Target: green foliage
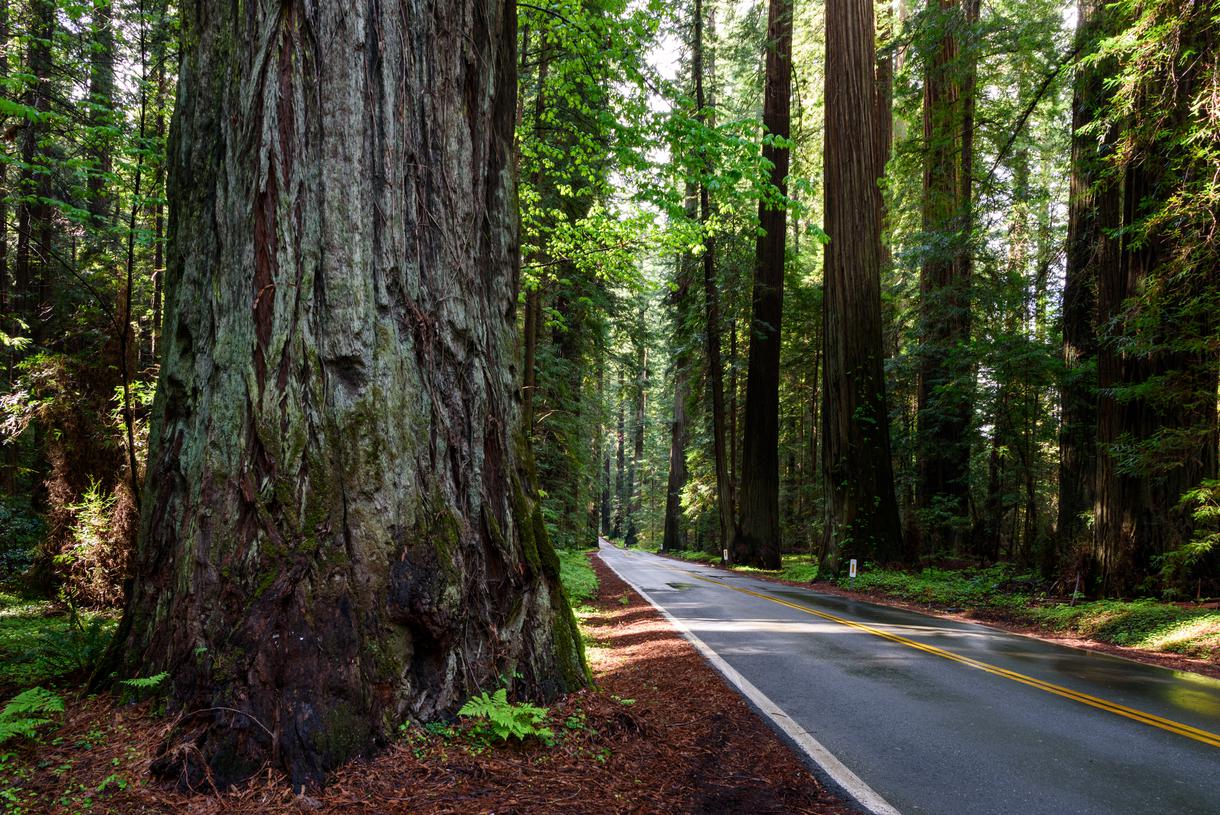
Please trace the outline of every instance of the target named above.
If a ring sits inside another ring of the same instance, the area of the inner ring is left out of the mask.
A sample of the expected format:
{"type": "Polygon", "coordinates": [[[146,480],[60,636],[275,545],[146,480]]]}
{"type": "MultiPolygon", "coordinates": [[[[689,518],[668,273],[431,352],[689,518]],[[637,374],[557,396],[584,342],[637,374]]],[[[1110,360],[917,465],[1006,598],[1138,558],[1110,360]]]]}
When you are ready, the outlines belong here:
{"type": "MultiPolygon", "coordinates": [[[[1022,574],[1007,565],[999,564],[984,568],[959,570],[936,568],[925,568],[918,572],[876,569],[866,562],[862,566],[854,583],[855,588],[862,591],[872,591],[910,602],[930,605],[942,608],[951,607],[981,609],[1011,609],[1028,607],[1034,595],[1032,589],[1039,584],[1032,576],[1022,574]]],[[[835,582],[844,586],[851,585],[850,578],[841,577],[835,582]]]]}
{"type": "Polygon", "coordinates": [[[1220,611],[1190,608],[1151,600],[1130,601],[1100,600],[1076,605],[1059,604],[1028,609],[1028,617],[1034,621],[1076,635],[1119,645],[1171,652],[1198,658],[1213,659],[1220,657],[1220,611]]]}
{"type": "MultiPolygon", "coordinates": [[[[1149,600],[1131,601],[1101,600],[1082,603],[1048,602],[1037,579],[1003,564],[980,569],[953,570],[928,568],[916,573],[874,569],[865,563],[855,582],[855,589],[940,608],[955,608],[1000,612],[1007,618],[1021,620],[1106,643],[1175,653],[1198,658],[1213,659],[1220,655],[1220,612],[1149,600]]],[[[847,579],[839,579],[839,585],[848,585],[847,579]]]]}
{"type": "Polygon", "coordinates": [[[1194,533],[1190,540],[1159,557],[1161,569],[1160,577],[1167,590],[1179,595],[1192,570],[1209,555],[1220,546],[1220,480],[1208,480],[1202,482],[1198,488],[1185,492],[1178,508],[1189,513],[1195,524],[1194,533]]]}
{"type": "Polygon", "coordinates": [[[34,551],[45,532],[45,521],[10,497],[0,497],[0,573],[11,578],[28,569],[33,562],[34,551]]]}
{"type": "Polygon", "coordinates": [[[41,683],[72,676],[81,677],[89,673],[108,645],[116,623],[111,614],[80,611],[70,606],[67,613],[58,609],[51,602],[22,600],[11,595],[0,594],[0,686],[17,687],[41,683]]]}
{"type": "Polygon", "coordinates": [[[170,675],[166,672],[162,672],[157,674],[146,677],[138,677],[122,680],[121,679],[119,684],[134,689],[144,691],[154,690],[160,687],[170,675]]]}
{"type": "Polygon", "coordinates": [[[36,738],[38,729],[52,722],[55,715],[65,712],[64,699],[40,686],[24,691],[11,699],[0,713],[0,745],[16,737],[36,738]]]}
{"type": "Polygon", "coordinates": [[[475,725],[474,734],[484,737],[493,737],[503,741],[513,738],[522,741],[528,738],[537,738],[548,744],[554,741],[554,732],[544,724],[549,711],[545,708],[526,703],[512,703],[507,700],[507,688],[501,688],[491,694],[484,692],[472,697],[458,712],[458,716],[473,720],[475,725]]]}
{"type": "Polygon", "coordinates": [[[580,606],[596,596],[598,589],[598,580],[584,552],[560,549],[556,550],[560,563],[560,578],[569,600],[573,606],[580,606]]]}

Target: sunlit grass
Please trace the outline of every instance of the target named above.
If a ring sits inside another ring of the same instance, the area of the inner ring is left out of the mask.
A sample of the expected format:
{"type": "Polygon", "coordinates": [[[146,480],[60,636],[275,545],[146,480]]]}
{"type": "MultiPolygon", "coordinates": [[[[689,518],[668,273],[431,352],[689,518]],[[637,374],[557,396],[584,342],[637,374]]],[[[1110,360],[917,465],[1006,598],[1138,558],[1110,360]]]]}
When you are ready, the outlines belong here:
{"type": "Polygon", "coordinates": [[[1059,604],[1028,609],[1028,614],[1032,619],[1059,630],[1113,644],[1171,652],[1193,657],[1214,659],[1220,657],[1220,611],[1191,608],[1149,600],[1135,601],[1098,600],[1074,605],[1059,604]]]}

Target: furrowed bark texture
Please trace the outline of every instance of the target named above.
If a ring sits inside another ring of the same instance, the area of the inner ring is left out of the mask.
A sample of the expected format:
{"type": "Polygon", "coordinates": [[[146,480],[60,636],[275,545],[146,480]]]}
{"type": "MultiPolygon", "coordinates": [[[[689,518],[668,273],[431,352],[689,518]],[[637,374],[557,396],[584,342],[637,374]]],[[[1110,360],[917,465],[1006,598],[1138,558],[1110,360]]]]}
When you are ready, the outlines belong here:
{"type": "MultiPolygon", "coordinates": [[[[1148,590],[1146,577],[1162,564],[1161,558],[1194,538],[1197,524],[1184,494],[1217,475],[1217,394],[1220,359],[1216,349],[1217,319],[1214,297],[1218,284],[1216,254],[1210,243],[1215,227],[1214,213],[1202,214],[1180,204],[1175,218],[1148,221],[1158,207],[1180,195],[1184,180],[1213,175],[1215,166],[1177,141],[1183,128],[1196,126],[1196,94],[1212,95],[1218,24],[1208,6],[1184,2],[1160,8],[1160,19],[1181,28],[1171,45],[1179,50],[1145,81],[1162,98],[1140,89],[1151,110],[1161,114],[1154,131],[1138,119],[1125,121],[1132,151],[1119,176],[1098,189],[1096,217],[1102,234],[1114,235],[1120,246],[1105,252],[1097,275],[1098,345],[1097,469],[1094,502],[1094,542],[1089,582],[1106,594],[1121,596],[1148,590]]],[[[1214,581],[1215,569],[1204,561],[1194,566],[1201,579],[1214,581]]],[[[1122,9],[1106,6],[1103,13],[1123,14],[1122,9]]]]}
{"type": "Polygon", "coordinates": [[[920,546],[927,554],[962,551],[969,501],[970,430],[972,418],[972,371],[964,348],[970,337],[970,265],[968,223],[969,168],[962,166],[970,151],[963,148],[964,110],[958,37],[964,15],[960,0],[939,0],[936,20],[942,32],[929,59],[924,86],[925,169],[923,191],[923,228],[932,243],[922,264],[920,276],[920,340],[917,445],[918,470],[917,503],[923,517],[924,539],[920,546]]]}
{"type": "Polygon", "coordinates": [[[318,781],[333,767],[381,742],[404,719],[426,720],[450,711],[472,692],[519,671],[515,692],[547,698],[583,683],[588,675],[534,495],[531,456],[521,437],[513,358],[517,244],[512,145],[515,96],[515,13],[512,3],[464,0],[349,3],[338,0],[258,0],[244,4],[186,4],[183,8],[184,57],[170,153],[166,345],[154,422],[141,545],[130,604],[120,632],[125,675],[170,672],[172,708],[183,717],[156,768],[191,784],[239,782],[269,762],[286,770],[295,785],[318,781]]]}
{"type": "MultiPolygon", "coordinates": [[[[1077,69],[1073,97],[1073,130],[1068,231],[1063,299],[1063,353],[1062,414],[1059,437],[1059,460],[1057,543],[1060,556],[1083,547],[1089,527],[1083,515],[1092,509],[1097,456],[1097,276],[1105,252],[1112,251],[1113,240],[1102,229],[1097,185],[1102,175],[1097,135],[1084,130],[1105,103],[1103,68],[1091,63],[1077,69]]],[[[1080,1],[1076,41],[1081,54],[1092,53],[1103,30],[1103,12],[1099,0],[1080,1]]]]}
{"type": "Polygon", "coordinates": [[[894,489],[883,363],[880,281],[881,259],[881,196],[877,181],[883,166],[881,153],[860,149],[876,131],[881,116],[874,89],[874,20],[871,0],[827,0],[826,127],[825,149],[826,228],[831,239],[825,250],[825,364],[823,378],[826,409],[823,414],[825,479],[829,496],[823,566],[831,573],[837,571],[841,557],[865,556],[881,562],[898,559],[902,552],[901,526],[894,489]]]}

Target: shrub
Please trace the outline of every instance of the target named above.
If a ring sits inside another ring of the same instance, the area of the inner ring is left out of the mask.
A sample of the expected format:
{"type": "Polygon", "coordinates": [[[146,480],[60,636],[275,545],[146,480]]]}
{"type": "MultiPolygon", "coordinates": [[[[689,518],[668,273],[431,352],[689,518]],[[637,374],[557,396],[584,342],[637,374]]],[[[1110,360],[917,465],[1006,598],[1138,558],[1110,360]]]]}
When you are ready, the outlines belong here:
{"type": "Polygon", "coordinates": [[[561,582],[572,605],[577,606],[585,603],[597,595],[598,580],[584,553],[579,551],[561,549],[556,551],[560,561],[561,573],[561,582]]]}

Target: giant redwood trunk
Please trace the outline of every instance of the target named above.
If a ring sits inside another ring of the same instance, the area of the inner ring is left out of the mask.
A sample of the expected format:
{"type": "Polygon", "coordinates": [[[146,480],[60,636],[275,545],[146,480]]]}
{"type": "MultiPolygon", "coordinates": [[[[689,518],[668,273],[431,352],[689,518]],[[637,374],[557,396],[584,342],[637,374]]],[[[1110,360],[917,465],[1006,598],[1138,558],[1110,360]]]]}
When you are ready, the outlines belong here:
{"type": "Polygon", "coordinates": [[[924,85],[924,120],[925,154],[922,223],[929,247],[921,264],[919,320],[920,333],[917,441],[917,500],[925,533],[921,548],[929,554],[963,549],[963,534],[968,525],[970,442],[973,372],[964,348],[970,337],[969,172],[970,149],[963,136],[969,134],[967,105],[963,101],[959,33],[968,16],[960,0],[939,0],[933,17],[938,36],[928,57],[924,85]]]}
{"type": "MultiPolygon", "coordinates": [[[[1064,376],[1061,386],[1061,420],[1059,438],[1058,518],[1056,528],[1056,548],[1060,557],[1081,546],[1088,529],[1084,514],[1092,510],[1096,461],[1097,403],[1097,276],[1104,257],[1115,241],[1105,234],[1098,205],[1109,194],[1097,191],[1098,183],[1104,179],[1097,135],[1085,129],[1100,112],[1105,100],[1103,70],[1095,62],[1078,66],[1073,89],[1071,171],[1066,264],[1062,299],[1064,376]]],[[[1104,11],[1099,0],[1081,0],[1076,42],[1081,54],[1091,53],[1101,35],[1104,11]]]]}
{"type": "Polygon", "coordinates": [[[827,244],[825,252],[823,419],[825,481],[829,500],[822,563],[828,573],[836,572],[841,557],[863,556],[881,562],[898,559],[902,552],[901,523],[895,498],[883,364],[880,277],[882,257],[880,192],[877,181],[883,167],[880,153],[861,149],[876,132],[881,113],[874,94],[874,20],[871,0],[828,0],[827,11],[825,175],[827,244]]]}
{"type": "Polygon", "coordinates": [[[452,710],[474,691],[516,674],[515,692],[548,698],[586,681],[579,642],[533,493],[528,448],[522,441],[513,357],[517,244],[512,145],[515,92],[514,6],[511,2],[412,0],[399,4],[256,0],[242,5],[184,4],[184,55],[170,151],[166,346],[154,419],[142,533],[130,603],[122,625],[120,676],[168,671],[176,726],[156,767],[189,783],[241,781],[269,762],[287,771],[295,785],[319,781],[331,767],[380,743],[403,719],[426,720],[452,710]]]}
{"type": "MultiPolygon", "coordinates": [[[[779,383],[786,230],[786,202],[763,199],[759,202],[760,232],[757,242],[745,409],[739,518],[734,543],[734,560],[777,570],[781,564],[778,443],[779,417],[779,383]]],[[[790,135],[792,36],[792,0],[770,0],[763,120],[767,134],[787,140],[790,135]]],[[[762,155],[771,163],[770,182],[780,196],[786,196],[790,153],[785,143],[766,143],[762,155]]]]}
{"type": "MultiPolygon", "coordinates": [[[[1118,123],[1125,161],[1098,190],[1096,219],[1103,234],[1113,236],[1118,245],[1103,254],[1097,277],[1099,399],[1093,559],[1095,585],[1109,595],[1146,592],[1153,584],[1148,576],[1167,564],[1161,558],[1190,542],[1196,533],[1191,502],[1183,503],[1184,495],[1217,476],[1218,317],[1214,299],[1220,287],[1214,238],[1215,211],[1192,200],[1193,179],[1213,177],[1216,165],[1180,134],[1196,134],[1201,107],[1214,95],[1219,25],[1210,6],[1185,1],[1160,7],[1141,22],[1163,23],[1172,36],[1162,41],[1172,50],[1134,89],[1141,107],[1118,123]]],[[[1205,561],[1194,566],[1201,578],[1212,576],[1205,561]]],[[[1107,6],[1105,14],[1126,15],[1124,8],[1107,6]]],[[[1180,581],[1184,574],[1165,576],[1180,581]]]]}

